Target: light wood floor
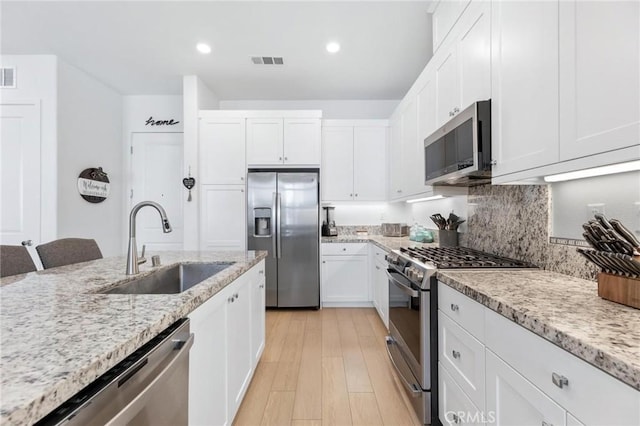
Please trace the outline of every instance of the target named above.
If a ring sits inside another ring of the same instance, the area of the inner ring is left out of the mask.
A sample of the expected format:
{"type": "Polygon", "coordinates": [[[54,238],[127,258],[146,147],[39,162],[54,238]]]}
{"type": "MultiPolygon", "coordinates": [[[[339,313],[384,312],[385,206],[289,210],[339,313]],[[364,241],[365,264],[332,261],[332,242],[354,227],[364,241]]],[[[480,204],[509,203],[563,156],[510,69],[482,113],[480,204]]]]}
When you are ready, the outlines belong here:
{"type": "Polygon", "coordinates": [[[266,324],[266,346],[249,388],[234,422],[235,426],[276,425],[309,426],[332,425],[361,425],[365,426],[384,425],[420,425],[401,389],[401,385],[388,358],[385,347],[386,328],[373,308],[355,309],[325,309],[318,311],[267,311],[266,324]]]}

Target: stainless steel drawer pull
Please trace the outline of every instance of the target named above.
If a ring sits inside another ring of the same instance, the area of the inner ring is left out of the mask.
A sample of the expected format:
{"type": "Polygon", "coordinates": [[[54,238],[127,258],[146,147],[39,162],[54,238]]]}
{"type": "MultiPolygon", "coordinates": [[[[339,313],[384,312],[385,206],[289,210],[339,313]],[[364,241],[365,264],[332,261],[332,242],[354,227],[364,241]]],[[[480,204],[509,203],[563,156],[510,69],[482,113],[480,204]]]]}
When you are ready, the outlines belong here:
{"type": "Polygon", "coordinates": [[[450,305],[450,309],[454,312],[460,311],[459,310],[459,306],[456,304],[451,303],[453,304],[450,305]]]}
{"type": "Polygon", "coordinates": [[[460,422],[460,418],[457,414],[453,414],[452,419],[453,417],[453,421],[455,424],[459,424],[460,422]]]}
{"type": "Polygon", "coordinates": [[[460,359],[461,355],[459,351],[453,350],[452,349],[452,354],[453,358],[458,359],[460,359]]]}
{"type": "Polygon", "coordinates": [[[556,373],[552,373],[552,381],[557,387],[562,388],[565,386],[568,386],[568,380],[566,377],[556,373]]]}

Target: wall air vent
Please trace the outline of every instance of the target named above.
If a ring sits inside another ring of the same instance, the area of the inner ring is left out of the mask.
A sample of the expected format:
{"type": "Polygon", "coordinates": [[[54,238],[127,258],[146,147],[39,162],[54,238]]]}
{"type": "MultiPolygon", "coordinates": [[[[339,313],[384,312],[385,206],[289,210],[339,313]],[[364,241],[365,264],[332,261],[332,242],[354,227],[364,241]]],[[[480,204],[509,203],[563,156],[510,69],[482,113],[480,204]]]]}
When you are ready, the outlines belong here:
{"type": "Polygon", "coordinates": [[[258,65],[283,65],[284,63],[283,58],[281,57],[268,57],[266,56],[262,57],[255,56],[251,57],[251,59],[252,63],[258,65]]]}
{"type": "Polygon", "coordinates": [[[0,68],[0,88],[16,88],[16,68],[0,68]]]}

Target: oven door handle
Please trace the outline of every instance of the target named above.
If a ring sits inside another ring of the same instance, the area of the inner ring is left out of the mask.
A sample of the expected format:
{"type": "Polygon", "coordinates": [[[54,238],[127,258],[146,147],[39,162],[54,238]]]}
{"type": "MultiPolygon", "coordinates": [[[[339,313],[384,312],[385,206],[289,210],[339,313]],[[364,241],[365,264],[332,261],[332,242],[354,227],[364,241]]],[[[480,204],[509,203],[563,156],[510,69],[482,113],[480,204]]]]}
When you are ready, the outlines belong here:
{"type": "Polygon", "coordinates": [[[180,344],[176,349],[179,348],[173,357],[158,375],[130,402],[108,422],[104,426],[113,426],[127,424],[140,411],[151,395],[152,392],[167,380],[178,362],[181,361],[184,356],[188,356],[191,347],[194,341],[194,335],[192,332],[188,339],[180,344]]]}
{"type": "Polygon", "coordinates": [[[393,277],[392,273],[399,274],[396,272],[392,272],[388,270],[387,269],[386,273],[389,279],[404,293],[410,296],[415,298],[419,297],[419,292],[410,288],[410,287],[404,284],[394,277],[393,277]]]}

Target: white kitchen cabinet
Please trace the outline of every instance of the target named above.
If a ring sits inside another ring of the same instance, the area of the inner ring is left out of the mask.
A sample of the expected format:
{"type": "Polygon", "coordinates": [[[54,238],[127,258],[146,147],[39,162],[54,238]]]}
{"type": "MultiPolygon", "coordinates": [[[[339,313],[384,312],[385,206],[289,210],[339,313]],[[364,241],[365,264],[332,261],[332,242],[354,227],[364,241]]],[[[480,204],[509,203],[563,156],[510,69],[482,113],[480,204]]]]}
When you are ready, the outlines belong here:
{"type": "Polygon", "coordinates": [[[471,0],[440,0],[432,15],[433,41],[433,52],[436,52],[453,27],[456,22],[471,0]]]}
{"type": "Polygon", "coordinates": [[[201,232],[200,243],[201,250],[219,250],[230,251],[237,250],[244,251],[246,246],[246,195],[244,185],[200,185],[201,205],[200,228],[201,232]]]}
{"type": "Polygon", "coordinates": [[[260,358],[255,358],[253,348],[256,336],[264,342],[264,333],[258,337],[253,330],[264,329],[265,317],[264,297],[254,290],[260,289],[260,283],[264,284],[264,262],[263,260],[190,313],[191,329],[195,336],[194,344],[190,352],[189,404],[189,424],[194,425],[231,425],[260,358]]]}
{"type": "MultiPolygon", "coordinates": [[[[436,74],[432,67],[430,67],[424,79],[424,83],[418,92],[417,97],[418,134],[418,144],[424,146],[424,140],[438,129],[437,123],[436,100],[436,74]]],[[[424,183],[424,167],[420,167],[422,183],[424,183]]]]}
{"type": "Polygon", "coordinates": [[[386,120],[376,122],[368,120],[366,122],[330,120],[323,127],[323,140],[322,153],[323,172],[322,201],[386,201],[386,153],[388,126],[386,120]]]}
{"type": "Polygon", "coordinates": [[[352,306],[372,306],[372,298],[368,275],[368,268],[367,243],[357,243],[347,244],[325,243],[322,247],[321,286],[322,302],[324,307],[337,306],[345,307],[352,306]]]}
{"type": "Polygon", "coordinates": [[[247,129],[247,164],[252,165],[320,165],[320,118],[248,118],[246,123],[247,129]]]}
{"type": "Polygon", "coordinates": [[[496,426],[526,425],[549,425],[560,426],[565,425],[566,411],[553,401],[515,370],[508,365],[492,352],[487,349],[486,360],[487,392],[487,413],[494,413],[496,426]]]}
{"type": "Polygon", "coordinates": [[[338,201],[353,200],[353,174],[354,162],[353,139],[353,126],[341,126],[337,127],[329,126],[323,126],[322,161],[322,200],[338,201]]]}
{"type": "Polygon", "coordinates": [[[439,393],[438,397],[439,409],[439,418],[443,425],[447,426],[462,425],[483,425],[487,423],[493,423],[491,418],[482,411],[477,408],[443,366],[439,362],[438,369],[438,387],[439,393]]]}
{"type": "MultiPolygon", "coordinates": [[[[560,1],[560,32],[559,37],[560,77],[560,160],[564,161],[628,147],[640,145],[640,67],[640,3],[636,1],[573,1],[560,1]]],[[[640,158],[640,148],[637,157],[629,160],[640,158]]]]}
{"type": "Polygon", "coordinates": [[[391,140],[389,152],[390,163],[389,170],[389,199],[394,200],[404,197],[404,178],[402,136],[402,118],[400,113],[396,111],[390,120],[391,140]]]}
{"type": "Polygon", "coordinates": [[[454,116],[460,109],[458,103],[458,75],[457,52],[455,44],[451,49],[441,51],[436,60],[435,68],[436,82],[436,119],[437,127],[442,126],[454,116]]]}
{"type": "Polygon", "coordinates": [[[246,172],[245,153],[245,118],[216,118],[201,116],[199,126],[199,146],[200,152],[199,156],[200,184],[244,184],[246,172]]]}
{"type": "Polygon", "coordinates": [[[386,251],[373,244],[369,244],[370,248],[369,253],[369,267],[370,271],[369,276],[371,282],[370,287],[372,289],[373,303],[381,319],[388,329],[389,311],[388,279],[386,273],[387,263],[385,259],[386,251]]]}
{"type": "Polygon", "coordinates": [[[189,424],[194,426],[207,424],[216,425],[229,425],[227,409],[227,354],[225,346],[228,339],[228,325],[226,317],[228,286],[189,314],[191,332],[195,334],[194,343],[189,354],[189,424]]]}
{"type": "Polygon", "coordinates": [[[265,271],[264,266],[260,266],[257,270],[251,282],[252,291],[251,302],[251,316],[252,320],[251,337],[251,351],[253,359],[253,363],[257,364],[264,350],[265,344],[265,311],[266,307],[265,298],[265,271]]]}
{"type": "Polygon", "coordinates": [[[424,184],[424,142],[418,139],[418,99],[414,97],[409,99],[401,113],[402,127],[402,157],[403,189],[402,196],[408,196],[423,192],[427,189],[424,184]]]}
{"type": "Polygon", "coordinates": [[[289,118],[284,118],[284,124],[283,147],[283,163],[289,165],[319,165],[321,157],[321,123],[320,119],[314,118],[297,119],[289,118]]]}
{"type": "Polygon", "coordinates": [[[495,177],[557,162],[559,158],[558,49],[558,2],[534,1],[511,2],[499,1],[491,4],[492,52],[491,66],[492,82],[492,156],[496,163],[493,167],[493,176],[495,177]]]}
{"type": "Polygon", "coordinates": [[[251,321],[252,305],[251,301],[252,289],[252,282],[248,279],[243,280],[239,279],[232,292],[227,295],[227,323],[230,330],[227,341],[227,379],[228,395],[227,399],[228,411],[233,417],[236,412],[249,385],[253,370],[254,360],[251,344],[251,321]]]}

